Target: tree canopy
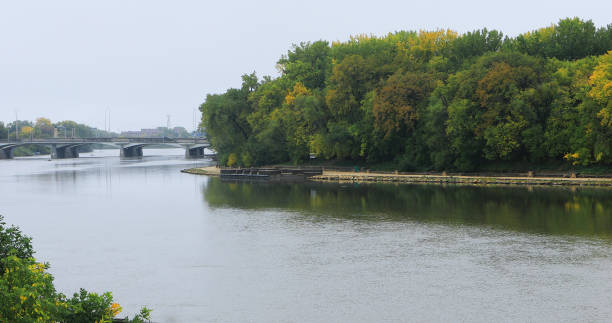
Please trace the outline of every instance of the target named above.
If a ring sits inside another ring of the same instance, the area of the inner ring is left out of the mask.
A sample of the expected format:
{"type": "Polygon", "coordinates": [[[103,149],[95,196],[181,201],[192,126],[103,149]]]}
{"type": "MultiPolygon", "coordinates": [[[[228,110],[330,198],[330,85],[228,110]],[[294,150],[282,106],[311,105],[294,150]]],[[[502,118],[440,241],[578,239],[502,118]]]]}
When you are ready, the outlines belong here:
{"type": "Polygon", "coordinates": [[[245,74],[240,89],[228,89],[224,94],[210,94],[201,106],[202,122],[222,164],[236,165],[247,166],[291,161],[297,164],[307,161],[312,155],[326,160],[348,160],[363,164],[390,164],[400,170],[475,170],[488,163],[509,162],[544,163],[552,161],[580,165],[610,165],[612,158],[612,24],[598,28],[589,20],[566,18],[553,25],[510,38],[500,31],[483,29],[460,34],[450,30],[418,31],[400,31],[383,36],[357,35],[344,42],[304,42],[294,46],[276,63],[281,76],[258,78],[255,73],[245,74]]]}

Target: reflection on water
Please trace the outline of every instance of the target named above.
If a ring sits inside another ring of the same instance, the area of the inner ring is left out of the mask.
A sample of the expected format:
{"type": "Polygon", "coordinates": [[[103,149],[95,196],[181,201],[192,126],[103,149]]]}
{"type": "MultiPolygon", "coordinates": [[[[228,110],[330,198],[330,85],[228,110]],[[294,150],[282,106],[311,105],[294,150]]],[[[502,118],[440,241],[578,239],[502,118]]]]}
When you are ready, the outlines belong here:
{"type": "Polygon", "coordinates": [[[418,221],[451,224],[464,224],[486,226],[500,229],[549,234],[561,234],[612,238],[612,189],[579,189],[540,187],[505,187],[371,184],[299,183],[254,183],[235,181],[224,181],[213,177],[203,189],[206,202],[215,207],[225,207],[245,209],[275,209],[297,211],[321,218],[358,219],[376,221],[418,221]]]}

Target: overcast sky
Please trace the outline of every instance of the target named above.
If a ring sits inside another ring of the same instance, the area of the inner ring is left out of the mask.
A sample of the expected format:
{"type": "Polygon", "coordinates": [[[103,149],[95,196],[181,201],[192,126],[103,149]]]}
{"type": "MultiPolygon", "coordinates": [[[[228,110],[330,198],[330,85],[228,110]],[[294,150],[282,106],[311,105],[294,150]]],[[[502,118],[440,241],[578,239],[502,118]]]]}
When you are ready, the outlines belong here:
{"type": "Polygon", "coordinates": [[[492,1],[467,0],[461,1],[407,1],[313,0],[296,2],[287,0],[229,1],[200,1],[106,0],[102,1],[64,0],[0,0],[0,121],[9,122],[14,120],[16,110],[20,119],[32,120],[42,115],[56,121],[70,119],[104,129],[105,110],[110,110],[112,130],[117,131],[166,125],[166,115],[171,115],[171,125],[193,129],[193,112],[203,101],[207,93],[218,93],[240,85],[240,74],[255,71],[260,75],[278,76],[274,63],[296,42],[320,40],[347,40],[350,35],[363,33],[380,35],[399,30],[410,30],[448,28],[461,32],[483,28],[498,29],[511,36],[548,25],[568,16],[592,19],[597,26],[612,24],[612,1],[540,1],[536,0],[492,1]]]}

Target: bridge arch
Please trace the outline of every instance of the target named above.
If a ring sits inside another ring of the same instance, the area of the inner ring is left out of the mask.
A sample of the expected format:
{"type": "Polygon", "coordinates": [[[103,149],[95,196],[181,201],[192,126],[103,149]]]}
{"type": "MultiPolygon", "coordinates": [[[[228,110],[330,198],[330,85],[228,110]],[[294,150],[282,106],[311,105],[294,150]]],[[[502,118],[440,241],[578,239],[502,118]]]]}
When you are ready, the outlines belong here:
{"type": "Polygon", "coordinates": [[[132,143],[128,144],[124,144],[120,145],[120,157],[126,159],[135,159],[143,157],[143,149],[145,146],[149,146],[153,145],[157,146],[159,145],[175,147],[180,147],[185,149],[185,158],[202,158],[206,155],[204,149],[210,146],[207,144],[198,144],[176,143],[132,143]]]}
{"type": "Polygon", "coordinates": [[[120,158],[125,159],[143,158],[143,147],[146,145],[138,143],[134,144],[120,145],[120,158]]]}
{"type": "Polygon", "coordinates": [[[86,145],[90,145],[90,143],[77,143],[73,144],[51,144],[51,159],[55,159],[78,158],[79,156],[78,148],[86,145]]]}
{"type": "Polygon", "coordinates": [[[0,144],[0,159],[12,159],[13,157],[13,151],[17,146],[16,144],[12,144],[8,143],[6,144],[0,144]]]}

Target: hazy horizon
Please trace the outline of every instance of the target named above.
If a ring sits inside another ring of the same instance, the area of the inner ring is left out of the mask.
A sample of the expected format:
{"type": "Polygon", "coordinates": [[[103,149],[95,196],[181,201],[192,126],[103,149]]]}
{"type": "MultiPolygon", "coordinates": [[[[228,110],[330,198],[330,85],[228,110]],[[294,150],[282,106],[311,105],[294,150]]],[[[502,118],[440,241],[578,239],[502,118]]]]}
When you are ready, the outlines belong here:
{"type": "Polygon", "coordinates": [[[12,122],[17,114],[21,120],[33,120],[38,117],[46,117],[55,122],[68,119],[104,129],[106,110],[111,112],[111,130],[118,131],[166,126],[167,115],[171,115],[171,126],[182,126],[192,131],[194,112],[208,93],[219,93],[230,87],[240,87],[240,75],[256,71],[259,77],[266,75],[278,76],[274,63],[296,43],[320,40],[345,40],[356,34],[382,35],[399,30],[416,30],[451,29],[461,33],[481,28],[496,29],[512,36],[552,24],[563,18],[576,16],[586,20],[591,19],[599,27],[611,23],[612,3],[604,1],[559,1],[547,3],[519,0],[508,6],[496,6],[487,1],[405,3],[383,0],[373,4],[363,1],[311,1],[306,7],[280,1],[209,3],[194,1],[175,1],[170,4],[160,1],[109,1],[93,3],[73,0],[55,1],[5,2],[0,7],[0,122],[12,122]]]}

